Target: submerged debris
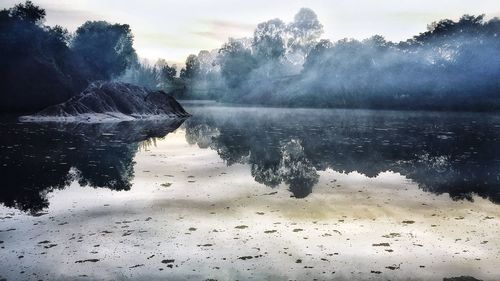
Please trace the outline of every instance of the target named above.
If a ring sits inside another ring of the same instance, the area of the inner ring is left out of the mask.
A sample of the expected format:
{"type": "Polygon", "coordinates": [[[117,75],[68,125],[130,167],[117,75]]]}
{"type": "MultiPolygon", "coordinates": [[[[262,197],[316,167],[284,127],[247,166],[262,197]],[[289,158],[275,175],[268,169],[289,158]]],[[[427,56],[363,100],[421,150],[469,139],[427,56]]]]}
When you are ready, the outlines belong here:
{"type": "Polygon", "coordinates": [[[99,261],[99,259],[86,259],[84,260],[78,260],[74,262],[77,263],[83,263],[90,262],[94,263],[99,261]]]}
{"type": "Polygon", "coordinates": [[[372,246],[377,246],[390,247],[390,244],[385,242],[382,243],[372,244],[372,246]]]}
{"type": "Polygon", "coordinates": [[[385,238],[390,238],[401,237],[401,234],[399,233],[391,233],[389,234],[381,236],[385,238]]]}
{"type": "Polygon", "coordinates": [[[467,276],[462,276],[458,277],[444,278],[443,277],[443,281],[482,281],[482,280],[474,278],[475,277],[467,276]]]}

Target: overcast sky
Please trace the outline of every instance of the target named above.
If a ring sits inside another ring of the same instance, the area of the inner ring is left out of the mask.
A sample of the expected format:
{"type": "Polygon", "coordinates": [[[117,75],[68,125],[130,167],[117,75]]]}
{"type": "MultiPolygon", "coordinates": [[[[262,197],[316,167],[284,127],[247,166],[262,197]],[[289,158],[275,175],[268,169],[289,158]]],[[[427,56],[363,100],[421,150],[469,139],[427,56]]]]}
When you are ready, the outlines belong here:
{"type": "MultiPolygon", "coordinates": [[[[130,25],[136,38],[134,44],[139,56],[153,60],[160,57],[170,61],[183,62],[190,53],[197,54],[200,49],[216,49],[230,37],[242,37],[251,35],[256,24],[269,19],[276,18],[289,22],[301,7],[308,7],[315,11],[324,27],[325,32],[323,38],[335,40],[347,37],[359,39],[363,39],[375,34],[380,34],[393,41],[403,40],[425,30],[428,23],[445,18],[457,19],[463,14],[486,14],[488,18],[500,15],[500,0],[324,0],[251,0],[245,1],[231,0],[88,0],[33,0],[35,4],[42,6],[47,12],[47,25],[59,24],[73,31],[86,20],[106,20],[111,22],[126,23],[130,25]]],[[[0,8],[6,8],[20,2],[20,0],[0,0],[0,8]]]]}

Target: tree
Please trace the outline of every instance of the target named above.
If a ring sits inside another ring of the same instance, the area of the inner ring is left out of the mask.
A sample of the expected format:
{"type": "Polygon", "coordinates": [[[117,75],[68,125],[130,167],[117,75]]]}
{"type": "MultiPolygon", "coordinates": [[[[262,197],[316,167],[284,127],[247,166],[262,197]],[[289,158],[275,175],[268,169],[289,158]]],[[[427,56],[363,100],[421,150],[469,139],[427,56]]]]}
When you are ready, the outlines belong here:
{"type": "Polygon", "coordinates": [[[134,64],[125,71],[117,80],[133,84],[140,86],[145,87],[152,90],[157,89],[161,82],[160,79],[160,75],[157,66],[151,66],[147,61],[142,61],[134,64]]]}
{"type": "Polygon", "coordinates": [[[54,104],[62,102],[79,92],[87,85],[86,68],[72,51],[68,48],[69,32],[60,26],[50,27],[42,25],[46,11],[29,1],[23,4],[19,4],[9,9],[0,10],[0,60],[2,67],[0,67],[0,112],[32,112],[54,104]]]}
{"type": "Polygon", "coordinates": [[[441,20],[437,22],[433,22],[427,26],[427,31],[413,37],[413,42],[414,42],[420,45],[430,45],[446,41],[446,43],[452,43],[456,45],[461,43],[465,37],[475,37],[480,35],[483,33],[485,24],[484,19],[484,15],[475,16],[467,15],[463,15],[458,22],[448,19],[441,20]]]}
{"type": "Polygon", "coordinates": [[[287,30],[291,37],[288,40],[288,48],[293,52],[299,51],[306,54],[314,47],[317,41],[323,33],[323,26],[319,21],[316,14],[310,9],[306,8],[302,8],[295,16],[293,22],[288,25],[287,30]]]}
{"type": "Polygon", "coordinates": [[[210,52],[206,50],[201,50],[203,51],[200,51],[197,57],[198,59],[200,68],[199,69],[199,75],[200,75],[202,79],[209,79],[209,77],[213,75],[217,70],[217,66],[216,62],[217,56],[217,50],[212,51],[210,52]]]}
{"type": "Polygon", "coordinates": [[[375,35],[371,37],[362,41],[363,44],[368,45],[374,48],[379,49],[383,49],[391,45],[383,36],[379,35],[375,35]]]}
{"type": "Polygon", "coordinates": [[[228,42],[223,45],[219,51],[218,62],[221,68],[221,73],[230,88],[236,88],[241,85],[243,81],[245,81],[250,73],[256,66],[255,58],[253,57],[250,49],[245,48],[242,42],[234,39],[230,38],[228,42]]]}
{"type": "Polygon", "coordinates": [[[160,59],[156,62],[155,67],[159,69],[158,70],[161,82],[165,81],[168,82],[172,82],[175,77],[177,73],[177,71],[175,67],[175,65],[169,66],[167,62],[163,59],[160,59]]]}
{"type": "Polygon", "coordinates": [[[70,41],[71,37],[67,29],[61,26],[57,25],[53,27],[50,27],[48,30],[51,36],[57,41],[65,44],[66,46],[70,41]]]}
{"type": "Polygon", "coordinates": [[[333,45],[331,41],[326,39],[323,39],[314,46],[309,53],[304,63],[304,70],[313,70],[324,60],[327,53],[332,47],[333,49],[333,45]]]}
{"type": "Polygon", "coordinates": [[[46,14],[45,10],[33,4],[32,1],[27,1],[23,4],[18,4],[14,6],[14,7],[10,9],[10,14],[12,17],[20,19],[24,21],[30,22],[36,24],[41,24],[45,19],[46,14]]]}
{"type": "Polygon", "coordinates": [[[69,34],[68,30],[58,25],[46,28],[46,32],[48,36],[47,40],[46,38],[47,47],[53,51],[56,57],[61,57],[62,53],[68,51],[68,44],[71,38],[70,34],[69,34]]]}
{"type": "Polygon", "coordinates": [[[254,32],[253,41],[253,47],[255,51],[256,56],[260,59],[269,60],[277,59],[283,56],[285,52],[285,42],[284,38],[286,29],[284,22],[279,19],[274,19],[259,24],[254,32]]]}
{"type": "Polygon", "coordinates": [[[181,78],[186,79],[191,79],[195,77],[199,72],[200,68],[200,64],[196,55],[192,54],[187,57],[186,62],[185,68],[181,69],[180,76],[181,78]]]}
{"type": "Polygon", "coordinates": [[[133,46],[133,36],[129,25],[125,24],[113,24],[103,21],[88,21],[77,29],[75,36],[72,42],[72,48],[77,54],[81,56],[90,67],[96,79],[109,79],[123,73],[127,67],[137,62],[137,56],[133,46]]]}

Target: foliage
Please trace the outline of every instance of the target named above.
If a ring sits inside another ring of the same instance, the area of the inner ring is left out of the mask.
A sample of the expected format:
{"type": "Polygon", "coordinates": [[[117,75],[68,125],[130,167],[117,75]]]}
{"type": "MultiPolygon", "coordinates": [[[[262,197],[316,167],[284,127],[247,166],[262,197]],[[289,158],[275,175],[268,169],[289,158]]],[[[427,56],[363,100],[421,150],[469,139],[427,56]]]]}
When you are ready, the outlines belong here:
{"type": "Polygon", "coordinates": [[[176,65],[169,66],[167,62],[163,59],[159,59],[153,66],[146,61],[140,63],[136,63],[129,67],[117,80],[141,86],[154,90],[161,90],[169,92],[183,86],[184,85],[179,86],[179,78],[176,77],[177,72],[176,65]]]}
{"type": "Polygon", "coordinates": [[[284,22],[279,19],[274,19],[258,24],[258,25],[254,32],[253,45],[255,56],[262,60],[273,60],[281,58],[285,53],[286,49],[284,35],[285,37],[286,26],[284,22]]]}
{"type": "Polygon", "coordinates": [[[51,27],[42,26],[42,23],[45,19],[45,11],[28,0],[25,4],[19,4],[12,8],[0,11],[0,60],[2,64],[0,71],[0,112],[13,112],[39,110],[46,106],[66,100],[85,86],[85,68],[80,66],[81,60],[68,48],[67,43],[69,36],[68,31],[59,26],[51,27]]]}
{"type": "Polygon", "coordinates": [[[129,65],[137,62],[137,56],[133,47],[133,37],[129,25],[125,24],[113,24],[103,21],[87,21],[76,30],[75,36],[72,42],[72,49],[84,59],[98,79],[109,79],[115,76],[122,74],[129,65]]]}
{"type": "MultiPolygon", "coordinates": [[[[457,21],[447,19],[432,23],[428,26],[428,30],[403,42],[390,42],[378,34],[361,41],[347,38],[333,42],[320,38],[324,29],[312,10],[304,8],[300,10],[291,23],[286,24],[277,18],[258,24],[252,39],[231,39],[219,49],[217,59],[210,70],[212,77],[209,83],[204,83],[207,92],[215,88],[220,90],[212,97],[224,101],[284,106],[419,109],[458,110],[500,110],[500,55],[500,21],[497,17],[486,21],[484,15],[474,16],[464,15],[457,21]]],[[[204,78],[195,74],[187,84],[196,84],[204,78]]],[[[196,98],[195,92],[191,97],[196,98]]]]}
{"type": "Polygon", "coordinates": [[[126,68],[135,63],[137,58],[132,45],[133,39],[129,25],[111,24],[104,22],[88,22],[78,28],[74,39],[65,28],[58,26],[51,27],[43,25],[46,14],[45,10],[35,5],[29,0],[12,8],[0,10],[0,60],[2,64],[0,71],[0,112],[33,112],[48,106],[65,101],[82,90],[91,82],[95,80],[105,80],[123,73],[126,68]]]}
{"type": "Polygon", "coordinates": [[[242,42],[235,40],[230,40],[229,42],[223,45],[219,52],[218,62],[221,67],[221,72],[222,76],[228,84],[229,88],[235,88],[239,86],[243,81],[245,81],[249,74],[254,68],[256,65],[256,59],[252,55],[251,50],[246,48],[245,47],[242,42]]]}
{"type": "Polygon", "coordinates": [[[32,1],[26,1],[23,5],[22,3],[15,5],[12,9],[8,10],[11,17],[20,19],[20,20],[36,24],[40,24],[44,21],[46,14],[45,10],[33,4],[32,1]]]}

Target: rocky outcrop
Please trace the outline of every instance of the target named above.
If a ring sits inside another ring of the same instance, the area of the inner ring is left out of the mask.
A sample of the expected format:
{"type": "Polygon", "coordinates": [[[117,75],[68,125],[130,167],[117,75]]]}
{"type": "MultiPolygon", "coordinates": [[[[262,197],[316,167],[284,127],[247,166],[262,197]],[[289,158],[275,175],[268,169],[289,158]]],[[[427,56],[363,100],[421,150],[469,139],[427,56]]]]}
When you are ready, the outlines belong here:
{"type": "Polygon", "coordinates": [[[145,88],[126,83],[118,82],[96,82],[92,84],[80,94],[63,103],[48,107],[34,115],[22,116],[19,120],[27,122],[45,122],[50,121],[73,122],[106,122],[134,120],[173,118],[181,118],[190,116],[176,100],[171,96],[162,91],[152,91],[145,88]]]}

